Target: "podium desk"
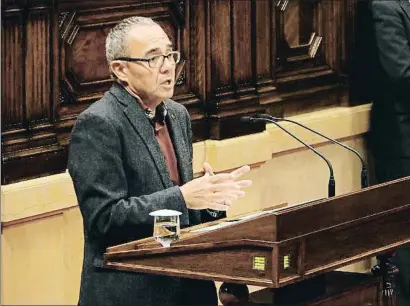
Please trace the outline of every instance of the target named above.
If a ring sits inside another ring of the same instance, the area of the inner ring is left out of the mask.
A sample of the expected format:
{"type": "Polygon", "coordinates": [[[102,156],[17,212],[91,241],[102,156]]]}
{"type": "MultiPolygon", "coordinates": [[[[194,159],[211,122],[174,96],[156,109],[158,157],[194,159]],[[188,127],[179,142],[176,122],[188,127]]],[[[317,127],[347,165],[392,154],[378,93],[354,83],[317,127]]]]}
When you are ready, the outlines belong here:
{"type": "MultiPolygon", "coordinates": [[[[108,248],[104,256],[105,267],[120,270],[220,281],[229,283],[260,286],[273,289],[274,292],[284,292],[287,286],[307,286],[313,282],[323,282],[327,274],[333,281],[336,274],[330,272],[358,261],[391,251],[410,242],[410,176],[343,195],[290,206],[284,205],[231,218],[227,218],[187,228],[181,230],[180,238],[168,248],[163,248],[151,237],[108,248]]],[[[374,288],[380,285],[374,279],[367,283],[374,288]]],[[[363,281],[358,281],[358,287],[363,286],[363,281]]],[[[321,288],[327,287],[325,283],[321,288]]]]}

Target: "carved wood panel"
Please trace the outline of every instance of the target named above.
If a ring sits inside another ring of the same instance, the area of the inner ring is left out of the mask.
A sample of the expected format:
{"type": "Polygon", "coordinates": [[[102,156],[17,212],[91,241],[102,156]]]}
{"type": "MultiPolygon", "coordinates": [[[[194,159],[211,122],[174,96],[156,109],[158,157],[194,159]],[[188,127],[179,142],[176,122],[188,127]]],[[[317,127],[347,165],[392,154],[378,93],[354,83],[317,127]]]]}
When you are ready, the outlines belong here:
{"type": "Polygon", "coordinates": [[[55,72],[54,48],[57,36],[53,24],[55,8],[55,1],[39,1],[28,4],[22,1],[4,1],[2,7],[2,83],[3,87],[2,100],[2,159],[2,184],[28,177],[38,176],[40,172],[48,174],[64,171],[65,165],[63,157],[65,150],[57,141],[57,136],[54,130],[53,103],[56,89],[54,80],[55,72]]]}
{"type": "Polygon", "coordinates": [[[189,70],[192,56],[190,56],[189,41],[190,37],[185,15],[185,1],[174,2],[164,0],[161,4],[149,2],[113,6],[102,10],[98,7],[78,8],[59,12],[59,28],[62,41],[60,62],[61,66],[61,97],[58,107],[56,108],[61,129],[60,137],[63,142],[67,140],[72,124],[78,114],[103,95],[103,94],[112,84],[105,55],[105,39],[110,29],[121,20],[127,17],[138,15],[147,15],[159,23],[170,38],[176,49],[181,50],[186,62],[180,77],[176,82],[174,99],[183,104],[194,114],[192,118],[194,127],[196,131],[197,139],[204,138],[204,132],[198,131],[198,122],[204,118],[203,114],[194,110],[200,106],[200,100],[191,88],[191,71],[189,70]]]}
{"type": "Polygon", "coordinates": [[[262,131],[264,125],[245,125],[239,122],[239,117],[265,111],[277,115],[287,115],[289,107],[305,110],[311,108],[319,99],[338,105],[343,77],[352,51],[351,46],[354,42],[354,17],[357,0],[336,1],[316,0],[251,0],[247,1],[225,0],[60,0],[30,0],[24,1],[2,0],[2,183],[65,171],[69,136],[78,114],[99,98],[110,87],[111,82],[105,56],[105,38],[110,28],[126,17],[137,15],[150,16],[161,24],[186,61],[176,85],[174,99],[187,107],[191,115],[195,141],[211,138],[222,139],[262,131]]]}
{"type": "Polygon", "coordinates": [[[263,131],[264,125],[257,125],[245,126],[238,121],[239,117],[244,115],[264,111],[260,105],[256,88],[257,71],[255,70],[256,46],[255,17],[258,1],[245,1],[218,0],[207,2],[207,11],[209,22],[207,28],[210,38],[208,42],[210,53],[208,58],[210,75],[210,95],[206,102],[206,109],[210,118],[210,138],[217,139],[222,139],[254,132],[263,131]]]}
{"type": "Polygon", "coordinates": [[[3,72],[7,72],[7,77],[2,77],[2,116],[1,125],[3,135],[9,134],[14,131],[18,131],[24,128],[25,124],[25,106],[23,84],[24,86],[24,76],[23,45],[24,33],[23,29],[24,23],[22,9],[16,9],[2,14],[2,30],[1,34],[2,42],[1,46],[2,50],[1,65],[3,68],[3,72]]]}
{"type": "Polygon", "coordinates": [[[297,80],[297,86],[304,85],[310,88],[313,80],[316,80],[315,85],[324,84],[334,81],[332,77],[335,73],[336,63],[336,57],[339,46],[335,43],[338,36],[335,32],[340,28],[329,26],[329,22],[336,22],[341,19],[340,0],[337,5],[335,1],[309,0],[282,0],[277,3],[276,13],[278,30],[277,32],[278,48],[277,57],[278,63],[279,79],[283,76],[282,80],[278,80],[281,86],[280,89],[290,91],[295,89],[292,83],[293,80],[297,80]],[[303,74],[303,78],[306,82],[301,84],[298,73],[303,74]],[[289,78],[291,70],[294,78],[289,78]]]}

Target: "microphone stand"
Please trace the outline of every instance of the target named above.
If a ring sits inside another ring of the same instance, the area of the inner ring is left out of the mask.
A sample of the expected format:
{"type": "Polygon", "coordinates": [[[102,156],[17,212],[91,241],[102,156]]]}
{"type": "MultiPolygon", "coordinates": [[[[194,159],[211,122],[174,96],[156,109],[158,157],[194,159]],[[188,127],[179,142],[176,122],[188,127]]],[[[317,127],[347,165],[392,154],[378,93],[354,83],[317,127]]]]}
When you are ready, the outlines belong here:
{"type": "Polygon", "coordinates": [[[242,116],[241,121],[250,123],[258,121],[265,121],[270,122],[274,124],[293,138],[295,139],[311,150],[319,156],[327,163],[329,170],[328,194],[328,197],[332,197],[335,196],[335,187],[336,183],[335,181],[333,168],[329,160],[322,154],[315,149],[310,145],[306,143],[296,136],[284,128],[277,122],[274,120],[267,118],[244,117],[243,118],[242,116]]]}
{"type": "Polygon", "coordinates": [[[317,131],[312,129],[305,125],[293,120],[289,119],[275,117],[265,114],[259,114],[254,117],[257,118],[265,118],[273,120],[277,122],[281,122],[281,121],[285,122],[289,122],[299,126],[310,131],[311,132],[320,136],[324,138],[333,143],[343,147],[353,153],[360,159],[362,167],[361,172],[361,187],[362,189],[368,187],[369,187],[368,178],[368,171],[364,160],[358,151],[348,146],[317,131]]]}

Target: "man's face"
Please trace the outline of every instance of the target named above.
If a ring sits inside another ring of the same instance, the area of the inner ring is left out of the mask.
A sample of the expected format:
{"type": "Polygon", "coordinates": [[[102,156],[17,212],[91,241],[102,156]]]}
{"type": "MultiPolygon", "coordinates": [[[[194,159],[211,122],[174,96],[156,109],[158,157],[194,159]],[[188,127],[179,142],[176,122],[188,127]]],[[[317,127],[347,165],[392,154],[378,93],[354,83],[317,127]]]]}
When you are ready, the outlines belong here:
{"type": "MultiPolygon", "coordinates": [[[[175,80],[175,64],[165,58],[163,65],[155,68],[150,67],[149,62],[124,62],[125,66],[123,70],[125,78],[120,78],[127,83],[130,90],[139,96],[143,102],[152,108],[159,104],[165,99],[173,96],[175,80]]],[[[135,27],[129,34],[129,57],[136,58],[150,58],[157,55],[166,55],[172,51],[172,45],[168,37],[161,27],[157,25],[141,25],[135,27]]]]}

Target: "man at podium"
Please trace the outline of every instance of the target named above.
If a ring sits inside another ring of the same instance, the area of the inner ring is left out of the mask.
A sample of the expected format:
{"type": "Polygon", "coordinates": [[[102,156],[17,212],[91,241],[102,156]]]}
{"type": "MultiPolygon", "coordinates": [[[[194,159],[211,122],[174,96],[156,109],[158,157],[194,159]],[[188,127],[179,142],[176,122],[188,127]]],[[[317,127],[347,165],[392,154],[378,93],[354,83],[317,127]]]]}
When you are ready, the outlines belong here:
{"type": "Polygon", "coordinates": [[[242,188],[251,185],[250,181],[237,179],[250,170],[245,166],[229,174],[213,174],[209,164],[204,164],[205,176],[193,179],[192,160],[193,156],[190,117],[185,107],[171,100],[175,81],[175,69],[180,59],[180,53],[174,50],[170,40],[162,28],[150,18],[132,17],[122,21],[111,30],[106,41],[106,55],[114,83],[104,96],[80,115],[73,130],[70,145],[68,168],[73,181],[83,220],[85,245],[79,305],[198,305],[217,305],[217,297],[214,283],[209,281],[191,280],[163,276],[123,272],[103,268],[103,255],[107,247],[151,236],[153,229],[153,219],[148,213],[161,209],[172,209],[182,212],[180,217],[181,227],[194,225],[201,222],[200,209],[227,210],[234,200],[244,195],[242,188]]]}

